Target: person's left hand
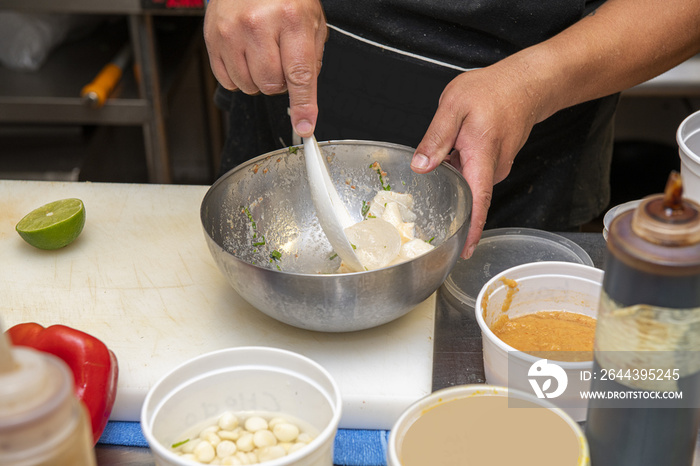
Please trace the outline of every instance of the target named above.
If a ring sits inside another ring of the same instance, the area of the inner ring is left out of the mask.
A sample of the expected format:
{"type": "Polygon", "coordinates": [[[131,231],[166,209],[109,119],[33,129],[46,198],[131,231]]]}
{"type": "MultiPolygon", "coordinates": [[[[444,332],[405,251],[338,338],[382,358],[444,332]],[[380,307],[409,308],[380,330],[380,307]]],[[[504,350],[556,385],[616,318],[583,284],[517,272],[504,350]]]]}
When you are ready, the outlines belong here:
{"type": "Polygon", "coordinates": [[[411,164],[413,170],[418,173],[426,173],[436,168],[446,158],[463,174],[471,189],[473,197],[472,215],[468,237],[461,256],[466,259],[471,256],[481,236],[492,197],[493,185],[505,179],[509,173],[515,157],[526,141],[533,126],[538,120],[539,98],[529,85],[521,79],[522,75],[500,64],[463,73],[448,84],[442,93],[437,111],[426,133],[417,148],[411,164]]]}

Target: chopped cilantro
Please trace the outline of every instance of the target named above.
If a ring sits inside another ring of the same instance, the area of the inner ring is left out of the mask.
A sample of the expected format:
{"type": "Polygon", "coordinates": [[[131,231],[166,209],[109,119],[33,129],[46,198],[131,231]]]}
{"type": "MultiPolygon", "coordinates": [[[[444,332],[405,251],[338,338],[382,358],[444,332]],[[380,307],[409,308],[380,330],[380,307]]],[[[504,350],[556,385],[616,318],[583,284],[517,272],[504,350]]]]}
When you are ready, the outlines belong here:
{"type": "Polygon", "coordinates": [[[281,256],[282,256],[280,252],[276,250],[273,250],[270,254],[271,261],[272,260],[278,261],[281,260],[281,256]]]}
{"type": "Polygon", "coordinates": [[[172,444],[172,446],[171,446],[173,449],[178,448],[178,447],[183,445],[188,442],[189,442],[190,439],[185,439],[185,440],[172,444]]]}
{"type": "MultiPolygon", "coordinates": [[[[256,223],[253,219],[253,217],[250,211],[247,207],[240,207],[245,214],[250,222],[253,231],[252,238],[258,238],[257,227],[256,223]]],[[[256,247],[265,245],[266,241],[264,235],[260,234],[260,240],[252,243],[252,246],[256,247]]],[[[254,252],[258,252],[255,249],[254,252]]]]}
{"type": "Polygon", "coordinates": [[[289,149],[289,153],[292,154],[297,154],[299,148],[295,146],[290,146],[289,149]]]}
{"type": "Polygon", "coordinates": [[[371,164],[370,163],[369,168],[373,169],[379,175],[379,179],[382,186],[382,189],[386,191],[390,191],[391,190],[391,186],[387,183],[387,184],[384,183],[384,179],[382,173],[381,167],[379,166],[378,162],[375,162],[371,164]]]}
{"type": "Polygon", "coordinates": [[[254,231],[256,228],[256,224],[252,216],[252,215],[247,207],[242,207],[243,211],[251,223],[251,225],[254,231]]]}

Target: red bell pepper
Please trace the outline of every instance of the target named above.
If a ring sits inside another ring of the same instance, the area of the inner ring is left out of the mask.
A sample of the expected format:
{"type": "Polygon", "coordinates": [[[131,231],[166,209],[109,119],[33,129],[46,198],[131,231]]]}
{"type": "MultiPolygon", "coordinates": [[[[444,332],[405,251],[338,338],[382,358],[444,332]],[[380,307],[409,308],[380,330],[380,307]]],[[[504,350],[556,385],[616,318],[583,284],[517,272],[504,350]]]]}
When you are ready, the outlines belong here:
{"type": "Polygon", "coordinates": [[[117,391],[118,367],[116,356],[101,340],[79,330],[63,325],[53,325],[45,328],[37,323],[23,323],[14,326],[6,331],[14,345],[25,346],[57,356],[67,363],[74,376],[76,397],[84,403],[90,416],[94,441],[96,445],[106,425],[114,403],[117,391]]]}

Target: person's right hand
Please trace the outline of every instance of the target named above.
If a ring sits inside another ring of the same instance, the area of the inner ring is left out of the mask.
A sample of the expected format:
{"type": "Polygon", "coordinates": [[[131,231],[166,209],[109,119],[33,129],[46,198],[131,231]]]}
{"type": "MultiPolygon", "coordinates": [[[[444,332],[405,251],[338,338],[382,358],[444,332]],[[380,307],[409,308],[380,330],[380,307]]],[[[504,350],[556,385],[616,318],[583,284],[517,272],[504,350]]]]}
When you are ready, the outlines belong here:
{"type": "Polygon", "coordinates": [[[278,94],[289,91],[292,126],[300,136],[307,137],[313,134],[317,118],[316,80],[320,71],[324,44],[327,37],[325,17],[319,0],[210,0],[206,10],[204,25],[204,36],[213,73],[223,87],[230,90],[238,89],[247,94],[278,94]]]}

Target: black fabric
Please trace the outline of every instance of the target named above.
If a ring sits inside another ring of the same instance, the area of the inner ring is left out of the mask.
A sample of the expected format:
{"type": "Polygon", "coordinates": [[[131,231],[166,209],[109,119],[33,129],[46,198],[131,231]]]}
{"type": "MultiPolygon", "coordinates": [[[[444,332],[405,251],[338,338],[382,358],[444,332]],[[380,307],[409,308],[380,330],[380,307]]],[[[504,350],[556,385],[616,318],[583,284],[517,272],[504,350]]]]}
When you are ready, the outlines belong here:
{"type": "Polygon", "coordinates": [[[486,66],[522,49],[543,41],[569,26],[600,5],[604,0],[589,1],[579,0],[540,0],[534,1],[508,0],[322,0],[328,22],[370,40],[467,68],[486,66]]]}
{"type": "MultiPolygon", "coordinates": [[[[609,203],[609,176],[613,137],[613,119],[618,97],[615,95],[560,111],[534,128],[528,141],[517,157],[508,178],[495,186],[486,228],[513,226],[537,228],[555,231],[574,228],[595,218],[609,203]]],[[[318,140],[359,139],[392,142],[416,147],[427,129],[437,107],[439,97],[446,84],[460,72],[455,70],[377,48],[331,30],[318,83],[319,116],[315,134],[318,140]]],[[[240,93],[229,93],[220,89],[216,101],[231,114],[230,133],[223,156],[222,173],[251,157],[292,145],[292,131],[288,115],[289,96],[246,96],[240,93]]],[[[568,22],[574,20],[586,11],[583,2],[566,2],[554,0],[549,7],[562,11],[568,22]],[[572,3],[576,8],[556,7],[560,3],[572,3]]],[[[338,14],[351,21],[349,10],[355,8],[356,2],[334,1],[327,4],[329,22],[338,14]],[[328,7],[333,3],[353,5],[339,10],[328,7]]],[[[509,39],[499,38],[500,42],[515,50],[528,44],[524,32],[510,30],[509,39]]],[[[425,2],[392,0],[384,2],[370,2],[389,7],[399,3],[420,10],[425,2]]],[[[483,54],[476,57],[458,64],[465,67],[474,66],[483,54]]],[[[455,62],[455,56],[434,58],[455,62]]],[[[538,29],[538,34],[550,34],[555,31],[538,29]]],[[[449,17],[444,8],[437,8],[441,15],[449,17]]],[[[485,38],[493,38],[496,34],[488,33],[485,38]]],[[[563,27],[566,21],[562,20],[557,27],[563,27]]]]}
{"type": "Polygon", "coordinates": [[[217,107],[225,111],[227,115],[227,133],[221,155],[220,175],[250,159],[274,150],[292,145],[292,126],[287,112],[289,105],[289,95],[269,96],[251,96],[238,92],[230,92],[218,85],[214,98],[217,107]]]}

